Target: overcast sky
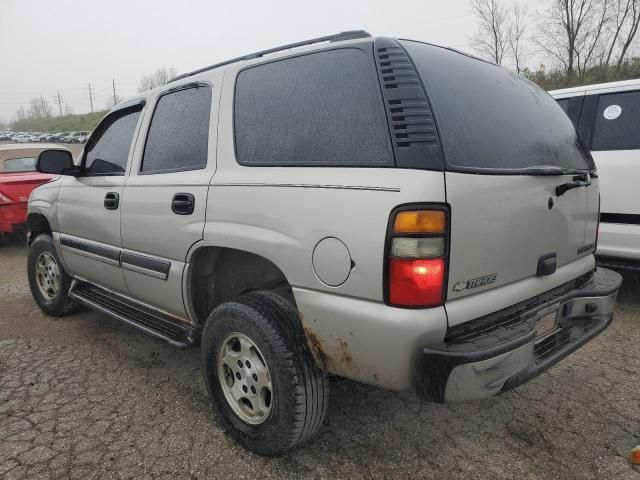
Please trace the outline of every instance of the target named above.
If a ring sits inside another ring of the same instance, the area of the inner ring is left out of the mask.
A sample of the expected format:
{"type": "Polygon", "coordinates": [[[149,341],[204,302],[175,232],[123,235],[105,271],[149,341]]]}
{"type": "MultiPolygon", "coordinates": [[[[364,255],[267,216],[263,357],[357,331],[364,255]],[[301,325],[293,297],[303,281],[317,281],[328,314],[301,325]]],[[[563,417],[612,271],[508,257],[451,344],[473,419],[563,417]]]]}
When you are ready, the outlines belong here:
{"type": "MultiPolygon", "coordinates": [[[[0,0],[0,121],[11,121],[20,105],[27,108],[30,99],[42,95],[53,104],[53,97],[59,92],[77,114],[90,110],[88,84],[95,93],[94,108],[103,109],[112,91],[112,80],[115,79],[117,95],[127,97],[135,93],[141,76],[163,66],[174,67],[181,73],[237,56],[270,47],[345,30],[364,29],[375,35],[400,36],[469,50],[468,41],[475,28],[469,0],[368,0],[263,0],[218,1],[214,0],[0,0]]],[[[529,0],[529,10],[540,9],[546,0],[529,0]]]]}

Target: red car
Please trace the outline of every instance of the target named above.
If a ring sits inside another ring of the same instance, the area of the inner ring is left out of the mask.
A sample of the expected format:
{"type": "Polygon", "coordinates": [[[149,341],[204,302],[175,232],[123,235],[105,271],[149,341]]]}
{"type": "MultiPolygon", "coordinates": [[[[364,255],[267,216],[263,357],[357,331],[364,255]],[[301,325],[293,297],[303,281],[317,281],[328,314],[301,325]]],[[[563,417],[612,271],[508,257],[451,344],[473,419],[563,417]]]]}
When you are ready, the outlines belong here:
{"type": "Polygon", "coordinates": [[[36,160],[40,152],[48,148],[64,148],[56,145],[36,144],[6,144],[0,146],[0,243],[6,241],[10,234],[26,234],[27,207],[29,196],[34,188],[56,177],[53,175],[43,174],[36,171],[36,160]]]}

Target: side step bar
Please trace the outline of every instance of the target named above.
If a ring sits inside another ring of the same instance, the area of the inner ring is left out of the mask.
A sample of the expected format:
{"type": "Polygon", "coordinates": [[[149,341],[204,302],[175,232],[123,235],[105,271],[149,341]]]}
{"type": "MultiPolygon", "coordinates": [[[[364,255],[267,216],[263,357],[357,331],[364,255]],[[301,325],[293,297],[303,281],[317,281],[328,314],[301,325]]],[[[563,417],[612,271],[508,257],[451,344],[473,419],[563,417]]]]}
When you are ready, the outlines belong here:
{"type": "Polygon", "coordinates": [[[141,330],[151,335],[164,340],[176,347],[184,348],[193,344],[190,326],[182,325],[169,316],[127,300],[102,288],[83,282],[75,281],[68,296],[91,309],[101,312],[141,330]]]}

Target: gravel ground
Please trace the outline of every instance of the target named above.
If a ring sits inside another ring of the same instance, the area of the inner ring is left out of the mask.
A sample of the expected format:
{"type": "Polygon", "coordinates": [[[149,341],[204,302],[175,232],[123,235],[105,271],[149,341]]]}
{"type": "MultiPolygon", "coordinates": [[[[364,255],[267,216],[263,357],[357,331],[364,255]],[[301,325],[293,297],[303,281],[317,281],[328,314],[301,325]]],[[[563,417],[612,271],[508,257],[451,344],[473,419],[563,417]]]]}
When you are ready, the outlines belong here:
{"type": "Polygon", "coordinates": [[[25,274],[26,250],[22,243],[0,248],[0,479],[70,478],[262,478],[518,478],[640,479],[640,468],[629,465],[629,450],[640,443],[640,282],[632,278],[617,306],[615,323],[604,334],[548,372],[524,386],[493,399],[468,405],[446,406],[421,403],[410,393],[396,393],[345,381],[332,384],[332,401],[326,423],[315,438],[279,459],[262,458],[240,448],[218,427],[201,378],[198,349],[178,350],[100,314],[86,311],[61,319],[46,318],[32,302],[25,274]]]}

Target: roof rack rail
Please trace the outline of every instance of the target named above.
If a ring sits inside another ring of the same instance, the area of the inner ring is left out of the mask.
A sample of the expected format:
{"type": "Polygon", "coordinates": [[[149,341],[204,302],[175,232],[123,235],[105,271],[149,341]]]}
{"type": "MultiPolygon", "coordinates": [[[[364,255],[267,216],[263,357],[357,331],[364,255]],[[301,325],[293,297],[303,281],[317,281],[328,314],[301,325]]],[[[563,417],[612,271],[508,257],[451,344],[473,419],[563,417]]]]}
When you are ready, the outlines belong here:
{"type": "Polygon", "coordinates": [[[198,74],[215,68],[245,60],[256,59],[268,54],[308,45],[325,42],[334,42],[371,37],[371,34],[363,30],[354,30],[341,32],[337,34],[320,37],[276,47],[235,58],[190,72],[178,76],[172,79],[169,83],[198,74]]]}

